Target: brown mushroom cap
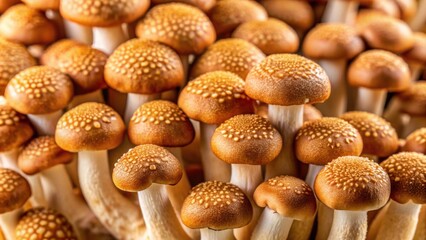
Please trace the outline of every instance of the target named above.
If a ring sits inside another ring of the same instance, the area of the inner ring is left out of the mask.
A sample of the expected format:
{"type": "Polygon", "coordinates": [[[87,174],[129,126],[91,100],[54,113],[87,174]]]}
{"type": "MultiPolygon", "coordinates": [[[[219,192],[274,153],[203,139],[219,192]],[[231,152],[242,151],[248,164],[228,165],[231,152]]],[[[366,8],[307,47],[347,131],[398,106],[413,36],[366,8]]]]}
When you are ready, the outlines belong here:
{"type": "Polygon", "coordinates": [[[186,198],[183,204],[181,212],[181,218],[183,223],[190,228],[197,228],[195,229],[207,228],[215,230],[222,230],[242,227],[248,224],[252,220],[253,209],[250,201],[240,188],[230,183],[226,183],[217,181],[209,181],[200,184],[194,187],[191,192],[186,198]]]}
{"type": "Polygon", "coordinates": [[[422,154],[414,152],[401,152],[390,157],[380,164],[389,175],[391,182],[392,189],[391,193],[391,197],[393,200],[402,204],[412,201],[413,203],[422,204],[426,204],[426,156],[422,154]]]}
{"type": "Polygon", "coordinates": [[[298,159],[303,162],[306,163],[318,165],[324,165],[330,162],[334,159],[341,156],[358,156],[362,153],[363,145],[362,138],[357,129],[345,121],[337,118],[321,118],[321,119],[305,122],[301,128],[298,131],[295,138],[295,153],[298,159]]]}
{"type": "Polygon", "coordinates": [[[319,173],[316,178],[314,186],[315,192],[320,201],[330,208],[338,210],[361,211],[368,211],[375,210],[382,207],[388,202],[391,189],[391,183],[388,174],[376,163],[364,157],[347,156],[340,157],[327,164],[319,173]]]}
{"type": "Polygon", "coordinates": [[[402,112],[407,113],[413,116],[426,116],[426,81],[419,81],[413,84],[406,90],[397,95],[398,98],[401,103],[401,110],[402,112]]]}
{"type": "Polygon", "coordinates": [[[191,143],[195,136],[195,132],[191,122],[184,112],[174,103],[162,100],[155,100],[141,105],[134,113],[130,120],[128,128],[128,135],[131,142],[136,145],[147,144],[153,144],[166,147],[178,147],[185,146],[191,143]]]}
{"type": "Polygon", "coordinates": [[[40,63],[43,65],[51,66],[55,66],[59,58],[60,57],[75,46],[82,44],[72,39],[63,39],[54,43],[47,48],[43,53],[40,59],[40,63]]]}
{"type": "Polygon", "coordinates": [[[105,79],[108,85],[112,88],[125,93],[154,94],[169,90],[180,86],[184,78],[183,67],[179,57],[172,49],[162,44],[148,40],[133,39],[122,44],[115,50],[109,58],[105,66],[105,79]]]}
{"type": "Polygon", "coordinates": [[[417,33],[414,33],[414,46],[410,49],[402,54],[402,56],[406,62],[414,64],[419,65],[422,67],[426,64],[426,33],[419,32],[415,32],[417,33]]]}
{"type": "Polygon", "coordinates": [[[295,177],[282,175],[267,180],[259,185],[256,189],[253,196],[257,205],[261,207],[267,207],[272,210],[278,212],[280,215],[301,221],[311,219],[315,214],[317,208],[315,195],[310,187],[302,180],[295,177]]]}
{"type": "Polygon", "coordinates": [[[406,139],[405,143],[402,148],[402,151],[409,152],[418,152],[424,154],[426,154],[426,127],[418,129],[410,134],[406,139]]]}
{"type": "Polygon", "coordinates": [[[178,105],[190,118],[209,124],[219,124],[236,115],[248,113],[253,113],[253,102],[244,92],[244,81],[233,73],[221,71],[216,71],[214,72],[206,73],[191,81],[187,85],[182,91],[178,100],[178,105]]]}
{"type": "Polygon", "coordinates": [[[138,24],[136,29],[136,33],[139,38],[161,42],[171,47],[180,54],[199,54],[216,40],[216,35],[212,24],[206,15],[199,9],[186,4],[176,3],[171,3],[167,4],[163,4],[153,7],[138,24]]]}
{"type": "Polygon", "coordinates": [[[352,86],[363,87],[373,89],[386,89],[389,91],[401,91],[407,88],[410,84],[410,72],[407,63],[404,62],[402,58],[390,52],[382,50],[370,50],[360,54],[351,64],[348,71],[348,81],[352,86]]]}
{"type": "Polygon", "coordinates": [[[150,187],[153,183],[173,185],[177,184],[180,180],[183,173],[183,169],[180,162],[172,153],[161,147],[150,144],[137,146],[126,153],[115,163],[112,175],[112,179],[115,185],[120,189],[124,191],[134,192],[141,191],[150,187]]]}
{"type": "Polygon", "coordinates": [[[192,5],[196,7],[201,9],[202,11],[207,12],[216,4],[216,0],[152,0],[150,1],[154,4],[161,4],[173,2],[181,2],[187,4],[192,5]]]}
{"type": "Polygon", "coordinates": [[[19,113],[13,109],[9,106],[5,105],[0,105],[0,152],[4,152],[12,150],[19,147],[31,138],[34,133],[29,121],[26,116],[19,113]]]}
{"type": "Polygon", "coordinates": [[[31,195],[31,189],[29,184],[25,178],[18,173],[10,169],[0,168],[0,214],[15,210],[23,206],[28,199],[31,195]]]}
{"type": "Polygon", "coordinates": [[[43,10],[59,10],[60,0],[22,0],[26,5],[34,9],[43,10]]]}
{"type": "Polygon", "coordinates": [[[214,154],[222,160],[230,164],[241,164],[264,165],[270,162],[276,158],[280,152],[282,147],[282,138],[278,131],[273,127],[271,123],[258,115],[252,114],[247,114],[245,115],[237,115],[227,120],[216,129],[211,139],[211,147],[214,154]]]}
{"type": "Polygon", "coordinates": [[[61,214],[51,209],[42,208],[40,207],[31,209],[23,214],[18,223],[16,227],[16,240],[42,239],[45,240],[77,240],[75,233],[72,226],[68,220],[61,214]]]}
{"type": "Polygon", "coordinates": [[[71,80],[67,76],[56,69],[46,66],[34,66],[22,71],[12,78],[6,88],[5,93],[5,97],[10,105],[12,107],[21,113],[30,114],[42,114],[51,113],[66,107],[73,97],[73,85],[71,80]]]}
{"type": "Polygon", "coordinates": [[[125,130],[125,125],[119,114],[115,112],[112,108],[104,104],[96,103],[90,102],[92,103],[84,103],[70,110],[63,115],[58,122],[55,134],[55,142],[64,150],[72,152],[86,151],[107,150],[115,148],[122,142],[125,130]]]}
{"type": "Polygon", "coordinates": [[[297,105],[317,103],[323,102],[328,99],[330,92],[330,82],[324,70],[316,63],[304,57],[294,54],[275,54],[267,57],[250,71],[246,78],[246,85],[245,90],[248,96],[252,98],[269,104],[278,105],[297,105]]]}
{"type": "Polygon", "coordinates": [[[309,104],[305,104],[303,110],[303,121],[305,122],[319,119],[323,117],[322,113],[316,108],[313,106],[309,104]]]}

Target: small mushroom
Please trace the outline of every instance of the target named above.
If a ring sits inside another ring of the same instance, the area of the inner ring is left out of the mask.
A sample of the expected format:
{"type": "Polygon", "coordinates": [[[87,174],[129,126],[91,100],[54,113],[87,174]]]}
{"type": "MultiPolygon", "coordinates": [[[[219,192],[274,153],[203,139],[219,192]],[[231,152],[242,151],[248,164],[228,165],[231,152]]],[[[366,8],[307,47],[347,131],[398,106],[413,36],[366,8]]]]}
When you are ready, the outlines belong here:
{"type": "Polygon", "coordinates": [[[421,153],[426,155],[426,127],[423,127],[413,132],[409,135],[407,137],[405,143],[402,148],[401,150],[405,152],[416,152],[421,153]]]}

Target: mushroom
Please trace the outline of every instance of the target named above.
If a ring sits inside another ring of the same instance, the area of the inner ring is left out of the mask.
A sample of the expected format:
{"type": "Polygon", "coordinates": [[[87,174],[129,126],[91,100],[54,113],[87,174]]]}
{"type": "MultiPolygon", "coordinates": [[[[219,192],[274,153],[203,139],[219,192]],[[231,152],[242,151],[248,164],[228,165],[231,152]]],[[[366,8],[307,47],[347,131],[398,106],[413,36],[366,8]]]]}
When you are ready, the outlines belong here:
{"type": "Polygon", "coordinates": [[[323,14],[322,18],[322,22],[331,23],[345,23],[350,25],[354,23],[358,9],[360,3],[367,4],[374,2],[374,0],[331,0],[328,1],[323,14]]]}
{"type": "Polygon", "coordinates": [[[322,113],[315,107],[309,104],[307,104],[304,106],[303,117],[303,122],[306,122],[319,119],[323,117],[322,113]]]}
{"type": "Polygon", "coordinates": [[[170,239],[189,240],[190,238],[186,235],[181,226],[166,193],[166,189],[162,185],[175,185],[181,180],[183,169],[180,161],[164,148],[150,144],[140,145],[130,150],[119,159],[116,163],[113,170],[112,177],[114,183],[119,189],[131,192],[138,192],[138,196],[140,207],[143,213],[149,239],[170,239]]]}
{"type": "Polygon", "coordinates": [[[40,58],[40,63],[43,65],[51,66],[55,66],[55,65],[60,57],[75,46],[80,45],[81,43],[71,39],[62,39],[52,44],[46,49],[45,50],[40,58]]]}
{"type": "Polygon", "coordinates": [[[426,126],[422,128],[418,129],[407,136],[406,141],[401,150],[405,152],[416,152],[424,154],[426,154],[426,126]]]}
{"type": "Polygon", "coordinates": [[[192,5],[200,9],[205,12],[207,12],[215,5],[217,0],[177,0],[179,1],[171,0],[152,0],[151,3],[156,4],[161,4],[173,2],[181,2],[187,4],[192,5]]]}
{"type": "Polygon", "coordinates": [[[421,32],[418,32],[414,33],[414,46],[410,49],[402,54],[403,59],[408,63],[411,71],[411,82],[414,82],[418,80],[422,70],[425,69],[426,63],[426,34],[421,32]]]}
{"type": "Polygon", "coordinates": [[[410,119],[407,125],[404,125],[403,136],[408,136],[412,132],[422,127],[426,126],[426,81],[419,81],[412,85],[406,90],[397,95],[398,98],[401,104],[401,109],[400,107],[401,112],[410,115],[410,119]]]}
{"type": "Polygon", "coordinates": [[[181,213],[181,217],[184,224],[191,228],[196,228],[201,230],[201,240],[231,240],[235,239],[233,235],[232,229],[243,227],[249,223],[252,217],[252,206],[249,200],[242,190],[233,184],[217,181],[208,181],[198,185],[193,188],[191,193],[185,200],[181,213]]]}

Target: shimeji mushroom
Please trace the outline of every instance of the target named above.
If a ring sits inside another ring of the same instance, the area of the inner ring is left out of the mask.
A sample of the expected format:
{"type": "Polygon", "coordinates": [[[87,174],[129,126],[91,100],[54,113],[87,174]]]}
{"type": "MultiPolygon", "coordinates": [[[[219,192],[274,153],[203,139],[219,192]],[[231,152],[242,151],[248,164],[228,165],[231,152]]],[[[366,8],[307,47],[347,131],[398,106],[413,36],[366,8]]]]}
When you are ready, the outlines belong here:
{"type": "Polygon", "coordinates": [[[39,60],[42,65],[52,66],[56,66],[55,65],[60,57],[75,46],[77,46],[81,44],[80,42],[70,39],[64,39],[57,41],[49,46],[50,47],[46,48],[39,60]]]}
{"type": "Polygon", "coordinates": [[[423,127],[413,132],[409,135],[407,136],[406,141],[401,150],[405,152],[418,152],[426,155],[426,127],[423,127]]]}
{"type": "Polygon", "coordinates": [[[411,81],[414,82],[418,80],[420,75],[421,75],[422,70],[425,69],[426,63],[426,34],[421,32],[418,32],[414,33],[414,46],[410,49],[402,54],[403,59],[408,63],[411,71],[411,81]]]}

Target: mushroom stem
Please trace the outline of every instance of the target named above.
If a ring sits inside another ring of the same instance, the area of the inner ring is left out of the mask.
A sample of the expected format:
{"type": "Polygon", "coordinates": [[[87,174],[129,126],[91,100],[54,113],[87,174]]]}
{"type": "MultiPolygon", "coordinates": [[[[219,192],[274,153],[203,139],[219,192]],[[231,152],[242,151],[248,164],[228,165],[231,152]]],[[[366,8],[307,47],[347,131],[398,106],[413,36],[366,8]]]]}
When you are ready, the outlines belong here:
{"type": "Polygon", "coordinates": [[[150,94],[152,95],[144,94],[128,93],[126,107],[124,117],[125,123],[128,124],[133,114],[141,105],[150,101],[156,100],[160,98],[161,94],[150,94]]]}
{"type": "Polygon", "coordinates": [[[426,21],[426,0],[420,0],[420,1],[417,8],[417,12],[415,16],[412,20],[410,24],[410,25],[414,32],[415,31],[420,31],[423,27],[426,21]]]}
{"type": "Polygon", "coordinates": [[[386,215],[387,210],[389,207],[391,201],[390,201],[382,208],[381,208],[377,214],[371,222],[368,229],[367,236],[367,240],[375,240],[377,236],[379,230],[383,220],[386,215]]]}
{"type": "Polygon", "coordinates": [[[276,240],[287,239],[288,234],[294,219],[286,217],[280,215],[279,213],[275,212],[269,208],[265,208],[259,219],[258,224],[255,229],[252,236],[251,240],[262,240],[266,239],[271,240],[276,240]]]}
{"type": "Polygon", "coordinates": [[[311,164],[309,164],[308,172],[306,178],[305,177],[305,182],[312,188],[313,188],[315,180],[316,177],[321,170],[322,169],[325,167],[323,166],[311,164]]]}
{"type": "Polygon", "coordinates": [[[354,211],[334,210],[334,214],[333,223],[330,233],[328,237],[329,240],[338,239],[365,240],[367,232],[367,213],[364,211],[354,211]]]}
{"type": "Polygon", "coordinates": [[[422,66],[417,64],[414,64],[410,66],[411,72],[411,82],[414,83],[419,79],[422,69],[422,66]]]}
{"type": "Polygon", "coordinates": [[[67,38],[73,39],[79,42],[90,45],[92,44],[92,29],[89,27],[84,26],[70,21],[66,19],[64,19],[64,25],[67,38]]]}
{"type": "Polygon", "coordinates": [[[296,158],[293,149],[294,141],[294,137],[298,129],[302,126],[303,122],[303,105],[283,106],[273,105],[269,105],[268,116],[270,121],[283,137],[283,147],[278,157],[266,166],[266,179],[268,179],[280,175],[284,175],[297,176],[298,174],[296,158]]]}
{"type": "Polygon", "coordinates": [[[315,221],[315,216],[310,219],[302,221],[293,221],[293,223],[289,232],[288,237],[289,240],[309,240],[311,235],[313,226],[315,221]]]}
{"type": "Polygon", "coordinates": [[[377,89],[369,89],[361,87],[358,89],[358,93],[357,98],[355,109],[360,111],[364,111],[376,114],[376,115],[381,116],[383,112],[383,110],[385,103],[387,91],[385,90],[377,89]]]}
{"type": "Polygon", "coordinates": [[[36,114],[38,115],[29,114],[27,115],[29,119],[34,127],[38,135],[54,135],[55,133],[56,125],[61,116],[62,116],[63,112],[62,110],[59,110],[54,112],[45,114],[36,114]]]}
{"type": "Polygon", "coordinates": [[[93,30],[93,42],[92,47],[100,50],[104,52],[109,55],[116,49],[119,45],[127,40],[127,38],[123,30],[121,25],[116,25],[118,26],[108,27],[94,27],[93,30]]]}
{"type": "Polygon", "coordinates": [[[334,213],[333,209],[330,208],[321,202],[317,200],[318,206],[317,216],[318,222],[317,232],[315,238],[317,240],[322,240],[326,239],[329,235],[333,223],[334,213]]]}
{"type": "Polygon", "coordinates": [[[231,169],[230,165],[219,159],[214,154],[211,149],[211,145],[210,144],[212,136],[217,126],[200,122],[200,140],[201,158],[204,171],[205,181],[215,180],[225,182],[229,182],[231,175],[231,169]]]}
{"type": "Polygon", "coordinates": [[[418,222],[414,238],[412,239],[415,240],[422,240],[426,239],[426,205],[424,204],[423,204],[420,211],[418,219],[418,222]]]}
{"type": "Polygon", "coordinates": [[[5,239],[10,240],[16,239],[15,236],[15,230],[19,220],[19,218],[22,213],[22,209],[20,207],[19,209],[8,212],[1,214],[0,215],[0,228],[5,238],[5,239]]]}
{"type": "Polygon", "coordinates": [[[401,137],[406,137],[411,133],[416,130],[426,126],[426,117],[422,116],[411,116],[409,122],[405,127],[403,132],[403,136],[401,137]]]}
{"type": "Polygon", "coordinates": [[[114,186],[112,181],[108,164],[108,155],[106,150],[101,151],[83,151],[78,153],[79,162],[78,167],[79,178],[82,192],[88,204],[94,213],[105,227],[117,238],[122,239],[140,239],[145,230],[143,219],[137,206],[121,195],[114,186]]]}
{"type": "Polygon", "coordinates": [[[355,19],[359,4],[358,5],[358,1],[354,1],[332,0],[330,2],[329,0],[324,11],[322,22],[333,22],[342,23],[353,24],[355,19]]]}
{"type": "Polygon", "coordinates": [[[167,196],[166,189],[162,185],[153,183],[151,186],[144,190],[138,192],[138,196],[141,210],[142,210],[148,233],[150,239],[171,239],[181,240],[190,239],[185,233],[181,227],[177,217],[169,200],[167,196]]]}
{"type": "Polygon", "coordinates": [[[402,135],[402,131],[404,127],[408,122],[409,120],[407,115],[401,112],[400,111],[401,107],[401,103],[398,99],[398,98],[394,96],[390,101],[383,115],[384,118],[391,123],[392,126],[398,134],[398,135],[402,135]]]}
{"type": "Polygon", "coordinates": [[[206,228],[200,230],[201,232],[201,240],[233,240],[235,239],[232,229],[229,229],[218,231],[206,228]]]}
{"type": "Polygon", "coordinates": [[[86,94],[78,95],[74,96],[72,100],[68,105],[68,109],[74,108],[75,107],[83,103],[89,102],[93,102],[104,103],[104,98],[102,94],[102,90],[97,90],[86,94]]]}

